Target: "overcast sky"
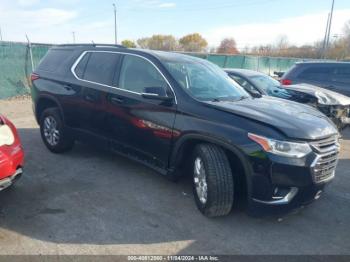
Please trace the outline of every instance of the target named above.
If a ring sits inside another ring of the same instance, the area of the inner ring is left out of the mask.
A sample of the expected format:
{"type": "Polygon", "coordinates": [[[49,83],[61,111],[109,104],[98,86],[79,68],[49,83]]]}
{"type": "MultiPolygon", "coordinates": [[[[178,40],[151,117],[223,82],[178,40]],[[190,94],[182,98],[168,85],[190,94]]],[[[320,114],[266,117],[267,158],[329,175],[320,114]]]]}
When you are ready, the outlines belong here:
{"type": "MultiPolygon", "coordinates": [[[[279,36],[286,35],[291,43],[298,45],[307,44],[323,39],[326,25],[327,16],[331,6],[331,0],[196,0],[117,0],[118,32],[119,39],[136,39],[154,34],[172,34],[178,37],[194,32],[200,32],[208,41],[210,46],[216,46],[224,37],[235,37],[239,48],[275,42],[279,36]]],[[[0,0],[0,26],[2,30],[3,40],[14,41],[25,41],[26,32],[32,42],[59,43],[69,43],[73,41],[72,31],[75,31],[77,42],[114,43],[114,26],[112,0],[0,0]]],[[[332,30],[332,35],[341,34],[344,23],[350,19],[350,0],[335,0],[335,9],[332,30]]]]}

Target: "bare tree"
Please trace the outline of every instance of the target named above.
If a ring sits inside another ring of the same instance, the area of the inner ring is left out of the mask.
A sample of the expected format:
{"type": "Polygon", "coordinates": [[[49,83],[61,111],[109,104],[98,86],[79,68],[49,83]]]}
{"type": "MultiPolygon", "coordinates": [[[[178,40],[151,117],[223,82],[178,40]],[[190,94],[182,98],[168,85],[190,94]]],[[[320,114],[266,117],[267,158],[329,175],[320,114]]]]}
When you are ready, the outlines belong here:
{"type": "Polygon", "coordinates": [[[217,53],[228,54],[237,54],[239,53],[237,48],[236,45],[236,41],[232,38],[226,38],[221,41],[220,45],[217,50],[217,53]]]}

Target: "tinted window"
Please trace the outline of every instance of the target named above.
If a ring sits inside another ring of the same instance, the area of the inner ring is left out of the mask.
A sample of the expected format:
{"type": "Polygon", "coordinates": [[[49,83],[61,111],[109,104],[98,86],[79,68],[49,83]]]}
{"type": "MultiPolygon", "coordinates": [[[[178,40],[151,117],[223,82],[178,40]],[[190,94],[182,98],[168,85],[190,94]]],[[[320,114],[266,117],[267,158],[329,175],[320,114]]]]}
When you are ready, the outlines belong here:
{"type": "Polygon", "coordinates": [[[299,78],[303,79],[312,80],[331,80],[333,72],[334,72],[334,67],[330,66],[313,66],[304,70],[299,76],[299,78]]]}
{"type": "Polygon", "coordinates": [[[120,60],[120,54],[103,52],[91,52],[86,67],[85,71],[83,74],[83,79],[94,82],[107,85],[112,85],[113,79],[118,63],[120,60]]]}
{"type": "Polygon", "coordinates": [[[335,68],[334,77],[333,75],[333,80],[341,83],[345,83],[350,84],[350,65],[343,65],[335,68]]]}
{"type": "Polygon", "coordinates": [[[123,63],[121,70],[119,82],[119,88],[139,93],[145,92],[145,88],[154,88],[161,87],[166,91],[167,84],[163,77],[158,71],[151,63],[144,59],[139,57],[130,55],[126,55],[124,58],[123,63]]]}
{"type": "Polygon", "coordinates": [[[47,54],[44,58],[39,65],[37,69],[40,70],[49,72],[62,73],[66,72],[66,70],[69,66],[68,65],[71,58],[71,54],[73,53],[73,50],[67,49],[50,49],[47,54]]]}

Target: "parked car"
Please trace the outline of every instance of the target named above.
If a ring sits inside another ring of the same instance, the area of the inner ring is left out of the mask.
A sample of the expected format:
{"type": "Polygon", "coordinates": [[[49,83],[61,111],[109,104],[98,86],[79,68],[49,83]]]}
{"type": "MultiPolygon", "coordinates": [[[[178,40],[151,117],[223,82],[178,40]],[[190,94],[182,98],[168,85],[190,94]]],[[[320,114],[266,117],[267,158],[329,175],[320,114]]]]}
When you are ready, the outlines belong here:
{"type": "Polygon", "coordinates": [[[329,119],[317,110],[301,104],[273,97],[255,98],[238,85],[221,69],[208,61],[180,54],[155,51],[130,49],[119,46],[93,45],[62,45],[51,49],[32,75],[32,85],[31,92],[35,117],[39,123],[42,139],[47,148],[54,153],[62,153],[72,148],[76,139],[109,148],[113,151],[138,161],[173,179],[187,174],[192,176],[194,197],[198,208],[205,215],[210,217],[227,215],[238,200],[246,199],[248,211],[273,209],[286,211],[317,199],[325,186],[334,177],[339,151],[338,132],[329,119]]]}
{"type": "Polygon", "coordinates": [[[350,112],[350,98],[341,94],[322,88],[316,86],[305,84],[297,84],[291,85],[286,88],[279,82],[273,78],[265,74],[256,71],[244,69],[225,69],[229,76],[232,78],[249,92],[264,95],[272,96],[294,101],[310,105],[316,108],[327,116],[332,120],[340,131],[350,124],[350,120],[349,116],[350,112]]]}
{"type": "Polygon", "coordinates": [[[298,62],[289,70],[282,76],[281,81],[282,84],[287,86],[293,84],[305,83],[314,85],[330,90],[337,92],[346,96],[350,96],[350,62],[298,62]]]}
{"type": "Polygon", "coordinates": [[[9,187],[16,181],[21,177],[23,170],[24,155],[20,140],[15,127],[6,117],[0,115],[0,191],[1,191],[9,187]]]}

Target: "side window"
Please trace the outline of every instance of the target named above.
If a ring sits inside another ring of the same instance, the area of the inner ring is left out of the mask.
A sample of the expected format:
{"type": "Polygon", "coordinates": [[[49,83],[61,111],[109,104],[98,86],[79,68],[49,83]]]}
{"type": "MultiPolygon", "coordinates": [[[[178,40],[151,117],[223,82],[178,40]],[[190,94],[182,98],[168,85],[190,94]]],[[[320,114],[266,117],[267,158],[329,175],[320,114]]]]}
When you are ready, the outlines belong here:
{"type": "Polygon", "coordinates": [[[246,91],[256,93],[258,90],[248,82],[246,80],[239,76],[235,75],[230,75],[230,77],[234,80],[246,90],[246,91]]]}
{"type": "Polygon", "coordinates": [[[90,56],[86,58],[87,60],[86,62],[84,57],[76,68],[76,74],[81,74],[82,79],[101,84],[110,85],[111,87],[113,80],[114,76],[119,62],[122,55],[116,53],[102,52],[90,52],[90,56]],[[86,63],[85,70],[84,69],[84,63],[86,63]]]}
{"type": "Polygon", "coordinates": [[[333,76],[333,80],[337,82],[342,83],[350,84],[350,65],[348,66],[342,66],[336,67],[335,72],[333,76]]]}
{"type": "Polygon", "coordinates": [[[130,55],[126,55],[123,60],[123,63],[121,69],[119,81],[119,88],[139,93],[143,93],[146,89],[153,90],[157,88],[161,88],[166,95],[167,84],[162,75],[158,71],[151,63],[144,59],[136,56],[130,55]]]}
{"type": "Polygon", "coordinates": [[[298,78],[302,79],[319,81],[320,80],[326,81],[330,81],[332,77],[333,71],[334,73],[334,68],[330,66],[315,66],[308,68],[303,71],[302,72],[299,76],[298,78]]]}
{"type": "Polygon", "coordinates": [[[71,60],[73,52],[73,50],[69,49],[50,49],[40,63],[37,69],[40,70],[57,74],[65,74],[67,68],[71,60]]]}

